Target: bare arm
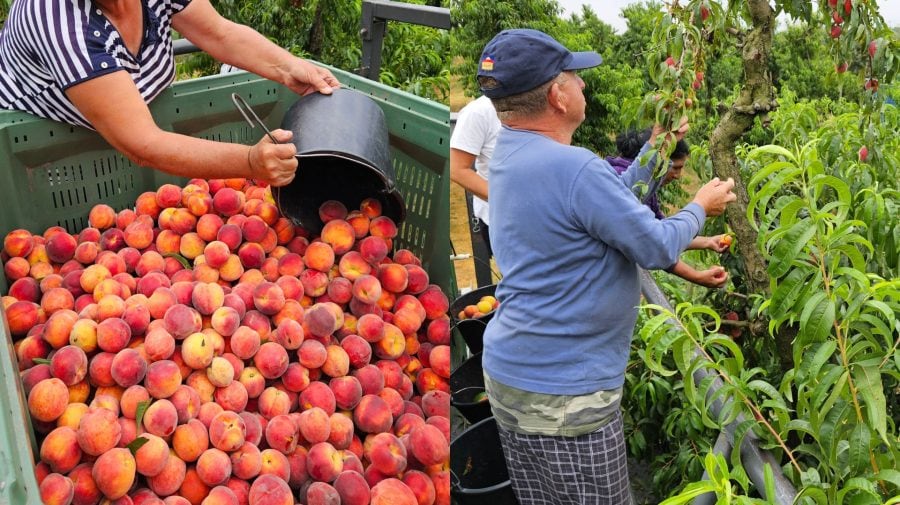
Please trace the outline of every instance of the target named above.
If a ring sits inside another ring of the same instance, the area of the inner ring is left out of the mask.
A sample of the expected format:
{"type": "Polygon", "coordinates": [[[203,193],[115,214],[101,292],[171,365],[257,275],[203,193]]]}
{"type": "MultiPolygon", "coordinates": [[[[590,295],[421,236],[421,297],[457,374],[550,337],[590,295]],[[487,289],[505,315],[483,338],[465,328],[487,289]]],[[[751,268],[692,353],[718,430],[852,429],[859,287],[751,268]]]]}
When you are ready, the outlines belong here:
{"type": "Polygon", "coordinates": [[[218,60],[252,72],[271,80],[285,85],[302,96],[317,91],[330,95],[332,87],[340,87],[339,83],[329,70],[314,65],[293,55],[284,49],[279,47],[248,26],[235,23],[220,16],[208,0],[193,0],[188,6],[172,18],[173,27],[192,42],[218,60]]]}
{"type": "Polygon", "coordinates": [[[721,288],[727,281],[728,275],[724,268],[720,266],[715,266],[703,271],[699,271],[694,268],[683,261],[679,260],[670,272],[693,283],[710,288],[721,288]]]}
{"type": "MultiPolygon", "coordinates": [[[[297,164],[295,156],[296,149],[293,144],[273,144],[266,137],[254,146],[211,141],[165,131],[158,127],[129,75],[123,70],[94,78],[71,87],[66,92],[69,98],[95,128],[111,145],[137,164],[156,168],[167,173],[190,178],[255,178],[277,185],[285,185],[293,179],[297,164]]],[[[276,129],[275,136],[282,142],[290,140],[292,132],[276,129]]]]}
{"type": "Polygon", "coordinates": [[[694,238],[687,248],[689,250],[694,250],[707,249],[721,253],[728,249],[728,245],[723,242],[724,234],[712,236],[698,236],[694,238]]]}
{"type": "Polygon", "coordinates": [[[482,200],[488,201],[488,181],[479,175],[471,168],[477,156],[464,151],[451,147],[450,156],[450,176],[451,180],[482,200]]]}

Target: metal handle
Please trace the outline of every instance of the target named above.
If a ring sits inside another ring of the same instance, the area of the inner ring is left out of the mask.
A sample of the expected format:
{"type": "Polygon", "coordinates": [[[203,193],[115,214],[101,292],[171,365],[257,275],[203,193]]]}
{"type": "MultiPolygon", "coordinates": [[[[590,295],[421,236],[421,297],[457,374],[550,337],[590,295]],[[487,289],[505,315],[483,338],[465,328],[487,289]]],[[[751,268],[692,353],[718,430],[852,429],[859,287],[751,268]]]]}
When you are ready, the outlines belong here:
{"type": "Polygon", "coordinates": [[[259,126],[267,135],[273,143],[278,144],[280,143],[275,138],[256,113],[242,97],[237,93],[232,93],[231,95],[234,105],[252,128],[259,126]]]}

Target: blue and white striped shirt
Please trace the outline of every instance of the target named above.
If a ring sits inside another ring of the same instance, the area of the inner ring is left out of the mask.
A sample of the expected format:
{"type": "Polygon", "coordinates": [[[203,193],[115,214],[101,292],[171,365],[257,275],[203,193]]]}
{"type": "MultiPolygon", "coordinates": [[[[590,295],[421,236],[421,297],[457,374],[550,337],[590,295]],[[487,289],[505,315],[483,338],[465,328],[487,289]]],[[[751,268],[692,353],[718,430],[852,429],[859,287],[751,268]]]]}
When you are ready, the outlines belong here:
{"type": "Polygon", "coordinates": [[[132,55],[114,26],[91,0],[15,0],[5,25],[0,33],[0,107],[30,112],[39,116],[77,125],[91,126],[66,96],[65,91],[68,87],[108,73],[124,69],[129,73],[145,102],[149,103],[173,81],[175,72],[171,33],[171,18],[185,7],[191,0],[141,0],[144,11],[144,32],[138,55],[132,55]]]}

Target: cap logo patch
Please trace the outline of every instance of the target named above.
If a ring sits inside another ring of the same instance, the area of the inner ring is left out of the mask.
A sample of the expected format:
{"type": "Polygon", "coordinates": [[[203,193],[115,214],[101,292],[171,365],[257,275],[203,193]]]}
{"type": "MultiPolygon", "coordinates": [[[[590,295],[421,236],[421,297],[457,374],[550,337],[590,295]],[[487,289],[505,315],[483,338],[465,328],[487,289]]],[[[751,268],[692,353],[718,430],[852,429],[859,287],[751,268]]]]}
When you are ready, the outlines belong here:
{"type": "Polygon", "coordinates": [[[486,56],[481,62],[481,70],[486,71],[492,71],[494,67],[494,63],[493,59],[489,56],[486,56]]]}

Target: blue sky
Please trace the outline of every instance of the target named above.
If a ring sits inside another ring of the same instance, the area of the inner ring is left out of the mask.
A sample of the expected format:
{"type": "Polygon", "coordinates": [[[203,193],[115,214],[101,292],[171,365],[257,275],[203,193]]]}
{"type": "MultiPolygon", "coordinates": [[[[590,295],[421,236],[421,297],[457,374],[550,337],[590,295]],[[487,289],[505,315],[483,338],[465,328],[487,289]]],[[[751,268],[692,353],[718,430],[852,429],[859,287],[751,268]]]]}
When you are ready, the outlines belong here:
{"type": "MultiPolygon", "coordinates": [[[[637,0],[557,0],[560,5],[565,9],[566,13],[579,12],[581,4],[589,4],[602,20],[613,26],[619,34],[626,29],[625,20],[620,15],[622,7],[633,3],[637,3],[637,0]]],[[[900,26],[900,1],[896,0],[880,0],[878,3],[882,14],[889,26],[900,26]]]]}

